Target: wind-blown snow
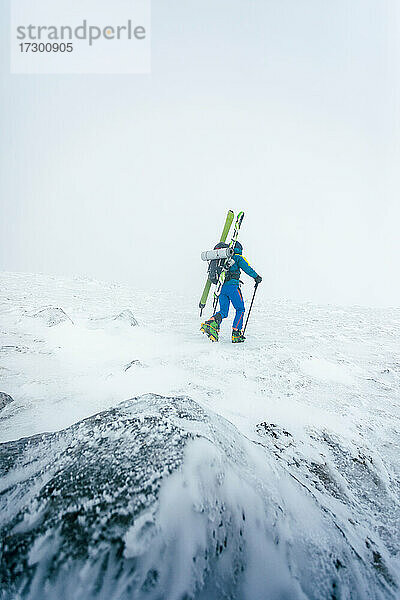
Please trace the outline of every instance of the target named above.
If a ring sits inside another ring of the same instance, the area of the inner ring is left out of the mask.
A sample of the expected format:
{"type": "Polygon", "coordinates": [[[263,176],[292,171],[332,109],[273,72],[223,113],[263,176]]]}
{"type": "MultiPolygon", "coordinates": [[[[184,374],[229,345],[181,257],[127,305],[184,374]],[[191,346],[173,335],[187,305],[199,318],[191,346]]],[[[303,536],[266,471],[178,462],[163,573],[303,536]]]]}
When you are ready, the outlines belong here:
{"type": "Polygon", "coordinates": [[[81,279],[70,280],[32,275],[2,274],[0,278],[0,390],[15,399],[0,412],[1,460],[2,600],[14,598],[83,598],[234,598],[399,599],[400,499],[400,310],[323,307],[257,300],[245,345],[230,345],[227,323],[220,344],[211,344],[198,332],[197,297],[185,298],[159,292],[143,292],[81,279]]]}

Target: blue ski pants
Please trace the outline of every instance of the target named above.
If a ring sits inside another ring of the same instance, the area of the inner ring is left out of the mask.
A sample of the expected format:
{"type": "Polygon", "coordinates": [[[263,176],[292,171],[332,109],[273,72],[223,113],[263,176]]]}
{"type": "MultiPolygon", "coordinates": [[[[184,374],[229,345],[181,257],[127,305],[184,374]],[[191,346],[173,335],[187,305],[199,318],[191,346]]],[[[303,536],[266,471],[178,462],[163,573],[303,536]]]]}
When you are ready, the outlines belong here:
{"type": "Polygon", "coordinates": [[[227,283],[222,286],[219,301],[220,309],[218,314],[220,315],[221,319],[227,318],[229,313],[230,301],[236,310],[236,314],[233,323],[233,328],[241,329],[243,324],[243,320],[245,309],[243,298],[239,284],[233,283],[227,283]]]}

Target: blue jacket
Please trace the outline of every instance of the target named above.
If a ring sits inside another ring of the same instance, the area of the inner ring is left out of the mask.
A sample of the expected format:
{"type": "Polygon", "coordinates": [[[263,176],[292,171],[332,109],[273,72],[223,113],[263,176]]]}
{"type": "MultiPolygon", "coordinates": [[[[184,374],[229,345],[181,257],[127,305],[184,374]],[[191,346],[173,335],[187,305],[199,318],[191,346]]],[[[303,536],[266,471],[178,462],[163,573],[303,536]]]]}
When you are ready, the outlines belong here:
{"type": "Polygon", "coordinates": [[[235,264],[230,267],[229,272],[233,273],[238,272],[233,278],[226,281],[224,285],[235,284],[237,285],[240,278],[240,270],[242,270],[251,277],[256,278],[258,275],[254,269],[250,266],[247,260],[243,257],[240,249],[236,248],[235,251],[234,256],[232,257],[235,262],[235,264]]]}

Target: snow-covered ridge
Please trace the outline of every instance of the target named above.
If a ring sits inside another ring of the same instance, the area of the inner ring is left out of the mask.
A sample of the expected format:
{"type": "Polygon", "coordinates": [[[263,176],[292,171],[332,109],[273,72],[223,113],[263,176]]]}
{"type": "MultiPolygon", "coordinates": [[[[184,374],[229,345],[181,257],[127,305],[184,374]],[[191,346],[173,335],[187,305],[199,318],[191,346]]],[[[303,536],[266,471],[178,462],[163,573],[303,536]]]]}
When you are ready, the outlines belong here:
{"type": "Polygon", "coordinates": [[[175,298],[172,294],[140,292],[87,280],[4,274],[0,276],[0,390],[14,398],[0,411],[1,524],[3,548],[1,600],[11,600],[25,580],[22,597],[27,598],[186,598],[399,598],[400,544],[400,312],[258,301],[245,346],[231,346],[228,326],[220,344],[212,345],[198,333],[197,298],[175,298]]]}

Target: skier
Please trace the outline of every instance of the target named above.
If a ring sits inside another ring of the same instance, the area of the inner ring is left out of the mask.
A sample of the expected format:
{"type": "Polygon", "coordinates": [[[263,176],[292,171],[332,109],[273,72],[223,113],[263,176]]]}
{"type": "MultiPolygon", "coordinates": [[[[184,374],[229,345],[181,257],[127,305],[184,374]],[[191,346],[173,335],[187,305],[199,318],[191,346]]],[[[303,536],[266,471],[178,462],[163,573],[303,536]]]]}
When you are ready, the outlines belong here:
{"type": "Polygon", "coordinates": [[[208,335],[212,341],[218,341],[220,325],[223,319],[227,317],[229,312],[230,301],[236,310],[236,314],[233,322],[232,335],[232,342],[237,343],[244,342],[245,338],[241,331],[245,309],[243,298],[240,288],[240,280],[241,270],[255,279],[256,284],[261,283],[262,279],[250,265],[242,255],[243,248],[240,242],[236,241],[234,249],[233,264],[226,273],[226,277],[219,296],[220,311],[215,314],[201,326],[201,330],[208,335]]]}

